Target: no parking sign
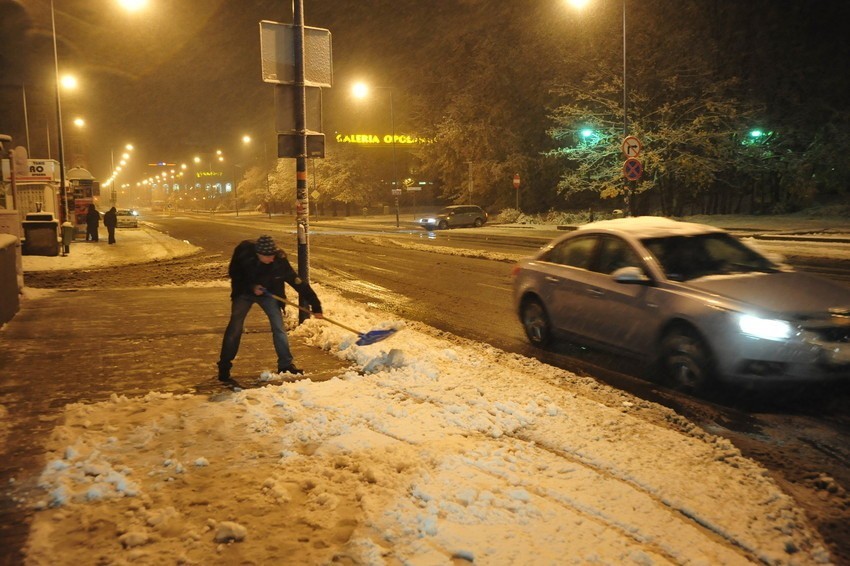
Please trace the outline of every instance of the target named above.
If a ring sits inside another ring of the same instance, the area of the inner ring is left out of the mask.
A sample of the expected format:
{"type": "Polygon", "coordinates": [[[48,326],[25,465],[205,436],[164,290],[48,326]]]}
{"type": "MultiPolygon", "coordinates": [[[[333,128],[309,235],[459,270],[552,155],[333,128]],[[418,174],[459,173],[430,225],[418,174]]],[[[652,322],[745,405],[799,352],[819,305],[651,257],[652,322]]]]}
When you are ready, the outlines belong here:
{"type": "Polygon", "coordinates": [[[642,176],[643,170],[642,163],[636,158],[629,158],[624,162],[623,171],[625,178],[631,181],[636,181],[642,176]]]}

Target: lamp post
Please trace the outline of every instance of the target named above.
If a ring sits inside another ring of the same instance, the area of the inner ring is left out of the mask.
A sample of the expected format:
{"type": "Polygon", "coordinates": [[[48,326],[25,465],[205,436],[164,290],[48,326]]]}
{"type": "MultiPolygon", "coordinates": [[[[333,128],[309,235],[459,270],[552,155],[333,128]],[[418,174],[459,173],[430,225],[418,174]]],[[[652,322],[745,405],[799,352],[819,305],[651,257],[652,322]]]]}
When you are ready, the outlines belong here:
{"type": "Polygon", "coordinates": [[[60,175],[60,195],[63,204],[62,208],[64,212],[64,221],[70,221],[65,182],[64,140],[63,136],[61,106],[59,68],[54,6],[54,1],[51,0],[50,4],[51,14],[52,35],[54,58],[55,84],[55,93],[58,145],[58,151],[60,175]]]}
{"type": "Polygon", "coordinates": [[[469,185],[468,204],[472,204],[473,184],[473,175],[472,171],[473,161],[467,161],[469,168],[469,185]]]}
{"type": "MultiPolygon", "coordinates": [[[[628,122],[627,95],[627,38],[626,33],[627,29],[626,22],[626,0],[622,0],[622,66],[623,72],[622,76],[623,84],[623,138],[627,137],[629,133],[628,122]]],[[[630,195],[629,181],[624,177],[624,184],[629,214],[631,215],[631,209],[633,205],[630,195]]],[[[568,0],[575,8],[581,9],[591,0],[568,0]]]]}
{"type": "MultiPolygon", "coordinates": [[[[389,87],[376,86],[371,88],[378,90],[389,90],[390,104],[391,133],[392,155],[392,176],[391,187],[393,191],[395,199],[396,219],[396,223],[397,229],[400,225],[399,214],[399,193],[401,190],[397,177],[396,160],[396,140],[394,116],[394,111],[393,88],[389,87]]],[[[364,83],[356,83],[353,88],[354,95],[359,98],[365,98],[368,94],[369,86],[364,83]]]]}
{"type": "Polygon", "coordinates": [[[123,169],[130,157],[130,153],[135,147],[131,144],[126,144],[124,149],[126,150],[122,155],[118,166],[116,169],[114,158],[114,150],[110,149],[111,162],[112,168],[112,174],[110,178],[111,182],[111,192],[110,199],[112,207],[117,205],[117,193],[115,187],[115,179],[120,171],[123,169]]]}

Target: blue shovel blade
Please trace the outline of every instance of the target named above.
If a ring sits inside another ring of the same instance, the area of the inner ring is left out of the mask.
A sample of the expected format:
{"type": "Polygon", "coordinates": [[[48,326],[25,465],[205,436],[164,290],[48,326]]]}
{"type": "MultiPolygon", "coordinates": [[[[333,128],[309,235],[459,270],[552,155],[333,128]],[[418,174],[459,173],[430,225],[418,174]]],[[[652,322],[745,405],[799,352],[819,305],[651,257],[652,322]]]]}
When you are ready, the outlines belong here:
{"type": "Polygon", "coordinates": [[[374,344],[390,337],[397,332],[397,329],[389,329],[387,330],[373,330],[359,335],[359,339],[356,342],[357,345],[361,346],[374,344]]]}

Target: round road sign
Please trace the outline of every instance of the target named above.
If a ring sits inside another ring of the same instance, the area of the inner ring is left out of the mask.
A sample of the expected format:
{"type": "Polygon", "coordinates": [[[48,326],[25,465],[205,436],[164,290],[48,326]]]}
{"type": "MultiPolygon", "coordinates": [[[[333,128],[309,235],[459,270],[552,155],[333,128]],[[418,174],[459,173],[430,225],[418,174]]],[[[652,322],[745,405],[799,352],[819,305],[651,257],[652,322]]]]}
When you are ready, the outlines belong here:
{"type": "Polygon", "coordinates": [[[520,177],[518,173],[514,175],[513,180],[513,185],[515,189],[518,189],[520,185],[520,177]]]}
{"type": "Polygon", "coordinates": [[[637,137],[633,136],[627,136],[623,141],[621,148],[623,153],[626,158],[637,158],[640,154],[642,149],[642,145],[640,141],[637,137]]]}
{"type": "Polygon", "coordinates": [[[632,181],[638,180],[641,176],[643,171],[642,163],[638,159],[634,158],[630,158],[625,161],[623,165],[623,170],[625,178],[632,181]]]}

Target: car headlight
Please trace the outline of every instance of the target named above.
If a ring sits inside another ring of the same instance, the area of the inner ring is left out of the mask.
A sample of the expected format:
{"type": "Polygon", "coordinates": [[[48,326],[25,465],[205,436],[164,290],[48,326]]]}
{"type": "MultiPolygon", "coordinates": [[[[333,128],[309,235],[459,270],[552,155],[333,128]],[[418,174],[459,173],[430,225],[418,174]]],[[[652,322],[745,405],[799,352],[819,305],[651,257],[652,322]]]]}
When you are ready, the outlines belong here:
{"type": "Polygon", "coordinates": [[[738,322],[740,330],[745,334],[760,338],[771,340],[784,340],[789,338],[792,334],[792,327],[790,323],[784,320],[763,318],[751,315],[741,315],[738,322]]]}

